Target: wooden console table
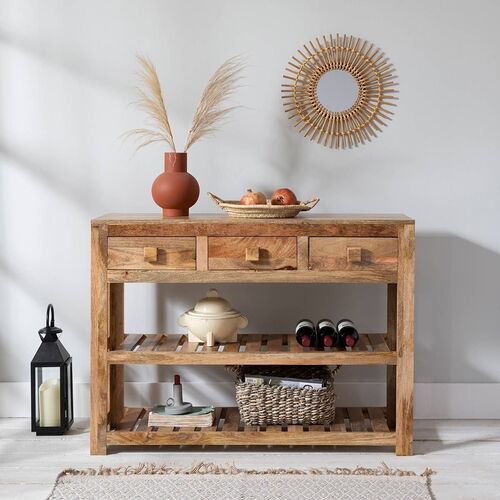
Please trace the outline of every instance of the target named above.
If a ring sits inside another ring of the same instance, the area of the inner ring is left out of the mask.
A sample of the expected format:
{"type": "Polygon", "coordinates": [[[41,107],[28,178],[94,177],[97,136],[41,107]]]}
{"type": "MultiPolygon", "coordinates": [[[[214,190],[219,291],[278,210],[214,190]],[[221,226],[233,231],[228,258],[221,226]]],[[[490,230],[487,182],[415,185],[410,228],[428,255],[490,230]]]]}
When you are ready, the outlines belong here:
{"type": "Polygon", "coordinates": [[[163,219],[159,216],[139,215],[110,215],[92,220],[92,278],[91,424],[90,447],[92,454],[105,454],[109,445],[222,445],[262,444],[325,445],[377,445],[394,446],[397,455],[410,455],[412,451],[414,353],[413,338],[414,290],[414,221],[403,215],[323,215],[290,219],[231,219],[224,215],[163,219]],[[309,350],[299,346],[291,332],[274,335],[239,335],[238,342],[210,348],[202,344],[189,343],[182,334],[124,334],[124,282],[164,283],[387,283],[387,331],[383,334],[364,334],[354,349],[309,350]],[[264,364],[275,365],[387,365],[387,403],[385,408],[338,408],[332,425],[253,427],[241,422],[236,408],[217,408],[215,425],[208,429],[147,427],[148,408],[124,408],[124,364],[189,365],[264,364]]]}

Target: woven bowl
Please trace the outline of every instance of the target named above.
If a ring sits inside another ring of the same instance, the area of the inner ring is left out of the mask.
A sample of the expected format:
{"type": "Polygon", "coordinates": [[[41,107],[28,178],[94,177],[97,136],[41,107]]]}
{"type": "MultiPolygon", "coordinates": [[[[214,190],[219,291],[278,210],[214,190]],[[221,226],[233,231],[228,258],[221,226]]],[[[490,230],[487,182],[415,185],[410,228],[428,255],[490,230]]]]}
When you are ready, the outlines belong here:
{"type": "Polygon", "coordinates": [[[314,198],[310,201],[300,202],[296,205],[271,205],[268,199],[268,205],[241,205],[238,200],[223,200],[209,191],[208,196],[231,217],[242,218],[293,218],[303,211],[309,211],[319,202],[319,198],[314,198]]]}

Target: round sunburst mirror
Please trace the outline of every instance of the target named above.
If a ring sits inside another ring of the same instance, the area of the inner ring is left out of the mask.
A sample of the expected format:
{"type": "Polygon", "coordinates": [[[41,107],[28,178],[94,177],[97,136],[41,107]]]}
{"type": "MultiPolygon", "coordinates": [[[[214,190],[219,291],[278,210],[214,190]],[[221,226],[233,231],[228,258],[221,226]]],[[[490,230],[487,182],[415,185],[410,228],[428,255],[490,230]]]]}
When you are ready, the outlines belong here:
{"type": "Polygon", "coordinates": [[[363,144],[377,136],[393,113],[389,108],[395,106],[397,92],[393,66],[382,51],[367,41],[351,36],[337,34],[317,38],[302,47],[289,62],[284,77],[285,81],[282,86],[282,95],[286,111],[304,136],[331,148],[349,148],[363,144]]]}

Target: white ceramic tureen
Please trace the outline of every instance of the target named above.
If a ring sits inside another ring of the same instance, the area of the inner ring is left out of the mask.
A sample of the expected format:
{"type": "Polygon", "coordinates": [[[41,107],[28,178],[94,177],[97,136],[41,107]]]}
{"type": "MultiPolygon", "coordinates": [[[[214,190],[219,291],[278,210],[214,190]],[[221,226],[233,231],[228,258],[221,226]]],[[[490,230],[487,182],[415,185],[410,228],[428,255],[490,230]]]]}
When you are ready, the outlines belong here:
{"type": "Polygon", "coordinates": [[[189,342],[204,342],[209,346],[213,346],[215,342],[237,342],[237,329],[244,328],[248,325],[248,319],[238,311],[233,309],[227,300],[219,296],[217,289],[210,289],[206,297],[197,302],[194,308],[189,310],[179,317],[178,324],[188,328],[189,332],[188,338],[189,342]]]}

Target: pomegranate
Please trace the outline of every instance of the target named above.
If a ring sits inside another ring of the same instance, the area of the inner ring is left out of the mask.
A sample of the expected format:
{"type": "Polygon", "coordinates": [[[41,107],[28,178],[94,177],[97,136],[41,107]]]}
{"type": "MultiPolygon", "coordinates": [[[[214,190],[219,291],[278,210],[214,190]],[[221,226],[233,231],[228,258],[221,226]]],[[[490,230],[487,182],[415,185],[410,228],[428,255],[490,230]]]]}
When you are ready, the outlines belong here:
{"type": "Polygon", "coordinates": [[[242,196],[239,203],[242,205],[262,205],[267,203],[266,197],[263,193],[259,192],[254,192],[249,188],[246,193],[242,196]]]}
{"type": "Polygon", "coordinates": [[[276,190],[273,194],[271,198],[271,203],[274,205],[294,205],[299,204],[295,194],[290,189],[286,188],[281,188],[276,190]]]}

